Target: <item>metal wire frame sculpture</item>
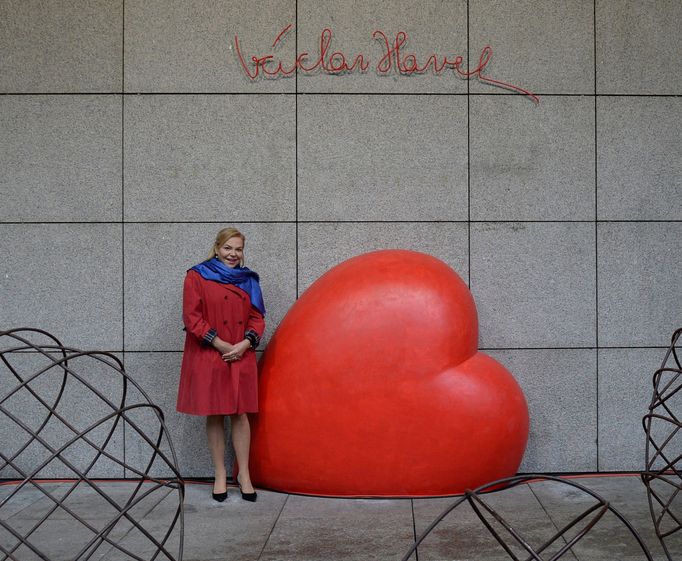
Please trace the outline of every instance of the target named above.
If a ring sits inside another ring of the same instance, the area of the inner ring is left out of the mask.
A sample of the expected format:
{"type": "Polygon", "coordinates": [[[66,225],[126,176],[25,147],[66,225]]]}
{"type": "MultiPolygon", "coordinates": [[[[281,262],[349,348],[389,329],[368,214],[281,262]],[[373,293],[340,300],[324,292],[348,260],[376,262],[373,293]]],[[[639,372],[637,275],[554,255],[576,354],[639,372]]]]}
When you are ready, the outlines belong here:
{"type": "Polygon", "coordinates": [[[542,474],[528,474],[498,480],[488,483],[473,490],[467,490],[462,497],[446,508],[422,533],[401,560],[408,561],[426,537],[442,522],[445,517],[464,503],[468,503],[484,526],[512,560],[555,561],[561,558],[595,527],[608,511],[616,516],[629,531],[640,547],[645,558],[649,561],[654,560],[642,539],[629,521],[602,497],[588,488],[573,481],[542,474]],[[545,480],[557,482],[578,489],[594,498],[596,502],[560,529],[539,547],[535,547],[497,511],[484,501],[481,495],[501,492],[522,484],[545,480]],[[540,556],[559,540],[563,540],[563,545],[548,557],[540,556]],[[515,552],[511,547],[519,547],[524,553],[524,558],[515,552]],[[573,536],[567,538],[567,532],[576,529],[573,536]],[[509,537],[506,541],[500,529],[509,537]]]}
{"type": "Polygon", "coordinates": [[[646,436],[646,468],[641,477],[646,487],[650,511],[656,533],[668,559],[673,560],[667,540],[682,529],[682,455],[682,419],[682,367],[678,353],[677,346],[681,340],[682,328],[678,328],[672,335],[671,342],[660,368],[653,374],[653,395],[649,407],[649,411],[642,420],[646,436]]]}
{"type": "Polygon", "coordinates": [[[181,561],[183,552],[184,524],[183,505],[185,490],[162,411],[126,372],[120,360],[111,353],[68,348],[48,332],[31,327],[0,331],[0,381],[0,422],[9,428],[18,445],[12,452],[4,443],[0,452],[0,477],[16,479],[10,493],[0,499],[0,527],[6,532],[0,543],[0,561],[27,558],[53,559],[53,543],[44,543],[44,537],[32,540],[60,517],[76,525],[77,531],[69,533],[71,540],[83,539],[72,547],[81,548],[76,554],[69,553],[69,559],[82,561],[111,552],[133,559],[165,559],[181,561]],[[49,506],[36,523],[16,525],[11,517],[3,516],[3,511],[31,489],[37,489],[49,506]],[[106,488],[106,482],[94,480],[91,473],[98,462],[108,463],[132,480],[123,497],[116,500],[106,488]],[[143,523],[149,505],[171,500],[177,492],[177,509],[169,511],[168,529],[150,530],[143,523]],[[142,468],[117,456],[122,446],[119,436],[124,428],[127,436],[142,447],[139,464],[142,468]],[[56,494],[48,483],[38,478],[44,470],[73,474],[56,494]],[[95,384],[77,367],[91,360],[104,367],[106,375],[95,384]],[[83,513],[72,507],[79,490],[97,501],[100,508],[83,513]],[[88,395],[89,400],[76,406],[64,403],[67,385],[76,389],[76,400],[88,395]],[[95,455],[79,463],[70,456],[78,446],[95,455]],[[140,424],[140,418],[148,425],[156,424],[156,436],[150,437],[140,424]],[[22,372],[30,361],[42,363],[40,367],[26,376],[22,372]],[[111,400],[102,386],[115,387],[121,397],[111,400]],[[89,515],[97,513],[101,519],[102,511],[112,512],[111,519],[94,521],[89,515]],[[171,476],[163,479],[151,475],[152,470],[161,470],[171,476]],[[132,388],[136,389],[138,403],[127,403],[132,388]],[[68,435],[57,443],[51,442],[49,434],[68,435]],[[84,428],[76,427],[80,419],[94,416],[96,421],[87,420],[84,428]],[[21,417],[26,415],[26,398],[32,413],[29,419],[21,417]],[[41,461],[34,461],[37,450],[46,456],[41,461]],[[175,539],[177,550],[170,551],[170,537],[175,539]],[[34,342],[38,338],[47,340],[47,344],[34,342]],[[105,410],[93,410],[96,403],[105,410]],[[8,381],[15,380],[14,388],[8,381]]]}

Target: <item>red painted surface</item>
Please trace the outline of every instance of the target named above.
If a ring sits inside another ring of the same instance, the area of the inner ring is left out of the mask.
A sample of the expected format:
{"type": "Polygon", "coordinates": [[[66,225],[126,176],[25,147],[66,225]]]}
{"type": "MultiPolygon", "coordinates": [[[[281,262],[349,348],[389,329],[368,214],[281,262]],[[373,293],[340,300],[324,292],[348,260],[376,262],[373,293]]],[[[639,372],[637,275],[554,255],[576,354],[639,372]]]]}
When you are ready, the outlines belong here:
{"type": "Polygon", "coordinates": [[[517,472],[526,444],[528,432],[528,408],[520,387],[505,368],[477,350],[478,330],[475,304],[465,283],[444,263],[428,255],[404,250],[385,250],[357,256],[333,268],[314,283],[293,306],[273,336],[262,359],[260,377],[260,412],[255,420],[252,447],[252,475],[257,485],[282,491],[324,495],[413,496],[453,494],[517,472]]]}

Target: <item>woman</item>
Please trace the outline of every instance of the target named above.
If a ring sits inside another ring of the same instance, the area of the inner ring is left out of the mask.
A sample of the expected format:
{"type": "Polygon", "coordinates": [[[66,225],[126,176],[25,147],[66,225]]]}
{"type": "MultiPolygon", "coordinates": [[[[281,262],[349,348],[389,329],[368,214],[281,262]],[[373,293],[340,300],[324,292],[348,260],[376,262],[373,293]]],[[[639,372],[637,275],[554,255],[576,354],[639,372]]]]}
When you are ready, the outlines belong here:
{"type": "Polygon", "coordinates": [[[236,228],[225,228],[218,232],[208,259],[188,270],[184,283],[183,300],[183,317],[186,333],[177,404],[177,410],[184,413],[206,416],[206,427],[209,447],[215,471],[213,498],[221,503],[227,496],[226,471],[224,461],[224,417],[229,414],[231,421],[232,439],[239,468],[237,481],[244,500],[255,501],[257,496],[250,479],[249,468],[250,426],[247,414],[258,411],[256,348],[264,330],[264,305],[257,274],[242,265],[245,237],[236,228]]]}

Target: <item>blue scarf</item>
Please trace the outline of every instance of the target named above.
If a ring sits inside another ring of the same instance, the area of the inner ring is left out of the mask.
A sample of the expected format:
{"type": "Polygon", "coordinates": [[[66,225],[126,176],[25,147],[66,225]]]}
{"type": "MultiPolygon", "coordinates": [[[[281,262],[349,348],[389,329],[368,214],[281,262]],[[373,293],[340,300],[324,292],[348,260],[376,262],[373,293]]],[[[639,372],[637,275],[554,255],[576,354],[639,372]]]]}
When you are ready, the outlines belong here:
{"type": "Polygon", "coordinates": [[[222,263],[217,257],[215,257],[194,266],[190,270],[197,271],[204,279],[226,284],[231,284],[243,290],[249,295],[252,305],[265,317],[265,308],[261,290],[259,283],[259,276],[256,272],[244,267],[239,267],[231,268],[222,263]]]}

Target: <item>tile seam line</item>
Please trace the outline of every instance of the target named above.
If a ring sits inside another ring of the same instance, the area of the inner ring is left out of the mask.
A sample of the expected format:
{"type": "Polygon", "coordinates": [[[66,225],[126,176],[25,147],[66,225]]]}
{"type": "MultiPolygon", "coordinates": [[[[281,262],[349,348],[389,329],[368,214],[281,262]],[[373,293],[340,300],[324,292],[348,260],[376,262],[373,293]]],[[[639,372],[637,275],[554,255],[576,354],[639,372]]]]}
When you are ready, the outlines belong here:
{"type": "MultiPolygon", "coordinates": [[[[295,175],[294,179],[295,183],[295,189],[294,193],[295,197],[295,259],[295,301],[299,298],[300,287],[299,256],[300,252],[299,243],[300,232],[299,225],[300,214],[299,203],[299,148],[298,141],[299,125],[298,118],[299,112],[298,103],[299,99],[298,92],[298,67],[296,67],[294,78],[295,93],[294,102],[294,141],[295,175]]],[[[298,17],[298,0],[295,0],[295,27],[294,32],[295,48],[295,52],[298,53],[298,30],[299,26],[298,17]]]]}
{"type": "MultiPolygon", "coordinates": [[[[234,223],[245,224],[378,224],[517,224],[594,224],[595,220],[459,220],[404,220],[400,219],[390,220],[337,220],[323,219],[316,220],[235,220],[234,223]]],[[[208,221],[204,220],[186,220],[182,221],[162,220],[136,220],[86,221],[26,221],[0,221],[0,225],[14,226],[19,225],[152,225],[197,224],[224,224],[225,220],[208,221]]],[[[682,223],[682,219],[633,219],[629,220],[605,219],[596,220],[597,224],[677,224],[682,223]]]]}
{"type": "MultiPolygon", "coordinates": [[[[467,284],[470,291],[472,286],[471,281],[472,258],[471,247],[471,229],[472,223],[471,219],[472,215],[471,206],[471,98],[470,79],[466,81],[467,90],[467,116],[466,123],[467,145],[467,240],[467,284]]],[[[467,38],[466,42],[467,54],[467,68],[470,68],[470,0],[466,1],[466,18],[467,38]]]]}
{"type": "MultiPolygon", "coordinates": [[[[122,349],[126,349],[125,328],[126,323],[125,312],[125,203],[125,94],[125,0],[121,0],[121,7],[122,22],[121,33],[121,180],[121,295],[121,325],[122,349]]],[[[122,452],[124,464],[123,469],[123,477],[125,478],[127,474],[127,436],[126,424],[124,422],[122,429],[123,450],[122,452]]],[[[122,351],[122,363],[124,370],[126,365],[126,360],[125,351],[122,351]]]]}
{"type": "MultiPolygon", "coordinates": [[[[417,535],[416,522],[414,504],[414,498],[411,498],[410,501],[411,506],[412,524],[412,530],[413,540],[416,544],[417,539],[417,535]]],[[[415,561],[419,561],[419,545],[415,549],[415,561]]]]}
{"type": "Polygon", "coordinates": [[[276,526],[291,495],[287,494],[286,498],[281,507],[274,522],[273,523],[260,551],[258,556],[257,561],[260,561],[268,544],[276,526]]]}
{"type": "MultiPolygon", "coordinates": [[[[533,486],[526,482],[527,489],[528,488],[535,499],[540,506],[550,522],[556,531],[558,532],[559,528],[545,506],[536,494],[532,487],[533,486]]],[[[571,547],[569,550],[572,556],[578,561],[580,561],[579,557],[575,553],[571,547]]],[[[566,545],[567,543],[566,538],[562,534],[561,538],[566,545]]]]}
{"type": "Polygon", "coordinates": [[[594,261],[595,267],[594,276],[595,284],[594,288],[595,300],[595,362],[595,434],[596,470],[600,470],[600,444],[599,440],[600,426],[600,413],[599,404],[600,400],[599,389],[599,274],[599,213],[598,198],[599,194],[598,165],[598,108],[597,85],[598,78],[597,73],[598,69],[597,60],[597,0],[593,0],[593,85],[595,97],[593,101],[594,135],[594,238],[594,261]]]}
{"type": "MultiPolygon", "coordinates": [[[[13,96],[122,96],[250,96],[385,96],[442,96],[461,97],[470,96],[479,97],[483,96],[513,98],[522,98],[521,94],[512,94],[488,92],[362,92],[307,91],[275,92],[250,92],[228,91],[216,92],[194,91],[164,92],[142,92],[104,91],[102,92],[0,92],[0,96],[8,97],[13,96]]],[[[580,93],[539,93],[533,94],[539,97],[573,97],[596,98],[606,97],[625,98],[682,98],[682,94],[624,93],[600,93],[596,94],[580,93]]]]}

